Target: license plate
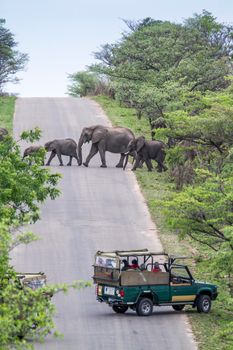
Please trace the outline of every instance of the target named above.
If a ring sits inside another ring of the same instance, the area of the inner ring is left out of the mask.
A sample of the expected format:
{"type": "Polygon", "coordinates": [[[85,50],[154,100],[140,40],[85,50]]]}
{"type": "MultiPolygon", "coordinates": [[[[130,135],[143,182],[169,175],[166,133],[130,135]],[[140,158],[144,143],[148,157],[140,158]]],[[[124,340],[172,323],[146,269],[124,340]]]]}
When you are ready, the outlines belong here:
{"type": "Polygon", "coordinates": [[[111,295],[115,295],[115,288],[113,287],[106,287],[105,285],[104,290],[104,294],[111,295]]]}

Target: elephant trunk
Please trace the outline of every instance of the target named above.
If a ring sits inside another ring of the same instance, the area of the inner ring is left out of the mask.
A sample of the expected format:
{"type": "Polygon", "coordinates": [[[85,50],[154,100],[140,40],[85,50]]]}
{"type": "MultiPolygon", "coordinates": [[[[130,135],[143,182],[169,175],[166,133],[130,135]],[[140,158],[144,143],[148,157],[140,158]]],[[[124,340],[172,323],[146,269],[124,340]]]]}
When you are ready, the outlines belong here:
{"type": "Polygon", "coordinates": [[[126,167],[128,162],[129,152],[126,152],[125,155],[125,161],[123,166],[123,170],[125,170],[126,167]]]}
{"type": "Polygon", "coordinates": [[[123,170],[125,170],[126,167],[128,162],[129,155],[131,155],[136,161],[137,156],[137,152],[135,151],[129,151],[125,153],[125,161],[123,166],[123,170]]]}
{"type": "Polygon", "coordinates": [[[82,163],[82,147],[83,143],[84,143],[82,138],[80,137],[78,144],[78,156],[79,162],[78,160],[78,165],[81,165],[82,163]]]}

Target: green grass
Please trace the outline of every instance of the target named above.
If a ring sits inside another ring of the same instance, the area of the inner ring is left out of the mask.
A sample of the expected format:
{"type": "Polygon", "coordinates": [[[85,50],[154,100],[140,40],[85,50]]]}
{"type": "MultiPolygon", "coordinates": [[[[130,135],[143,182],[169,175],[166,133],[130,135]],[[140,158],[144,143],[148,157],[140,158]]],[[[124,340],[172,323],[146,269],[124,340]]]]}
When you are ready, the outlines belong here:
{"type": "Polygon", "coordinates": [[[15,103],[16,98],[12,96],[0,96],[0,127],[4,127],[5,128],[11,133],[12,133],[13,127],[13,117],[14,113],[15,103]]]}
{"type": "MultiPolygon", "coordinates": [[[[226,304],[233,301],[229,297],[226,286],[222,285],[221,281],[212,280],[214,279],[205,262],[196,263],[199,255],[199,246],[187,238],[181,241],[178,236],[173,232],[169,231],[165,224],[165,219],[162,211],[156,202],[165,198],[171,194],[174,190],[174,186],[169,177],[169,173],[148,172],[146,168],[136,170],[136,176],[152,217],[158,229],[160,238],[165,251],[169,253],[185,255],[195,257],[188,263],[197,279],[205,280],[215,283],[219,286],[219,296],[217,300],[213,302],[212,312],[206,315],[197,313],[196,309],[187,308],[187,311],[194,335],[197,341],[200,350],[233,350],[233,329],[231,337],[226,338],[223,334],[226,328],[233,319],[233,315],[227,309],[226,304]]],[[[144,118],[138,120],[134,110],[120,106],[118,102],[102,96],[98,96],[93,99],[100,104],[114,125],[118,126],[129,127],[138,136],[143,134],[150,139],[150,130],[148,121],[144,118]]]]}
{"type": "Polygon", "coordinates": [[[115,126],[123,126],[132,129],[137,136],[144,135],[147,137],[150,137],[150,130],[148,121],[144,118],[139,120],[136,116],[136,113],[134,109],[131,109],[120,106],[118,102],[114,100],[110,100],[108,97],[104,96],[98,96],[92,98],[97,101],[102,106],[109,118],[115,126]]]}

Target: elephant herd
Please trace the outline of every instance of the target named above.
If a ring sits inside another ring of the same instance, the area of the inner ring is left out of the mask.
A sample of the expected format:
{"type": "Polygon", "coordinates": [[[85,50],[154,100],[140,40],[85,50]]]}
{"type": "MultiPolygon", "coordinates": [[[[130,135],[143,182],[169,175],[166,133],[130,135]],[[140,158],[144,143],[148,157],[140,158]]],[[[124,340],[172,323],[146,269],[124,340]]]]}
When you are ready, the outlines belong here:
{"type": "Polygon", "coordinates": [[[159,172],[165,171],[166,169],[165,165],[163,164],[165,159],[165,144],[160,141],[147,141],[144,136],[141,136],[136,138],[130,129],[122,127],[108,127],[101,125],[92,125],[94,126],[84,127],[81,133],[78,143],[74,140],[70,138],[62,139],[56,139],[45,143],[45,146],[31,146],[25,149],[23,156],[23,159],[42,148],[51,153],[46,165],[49,166],[53,158],[57,155],[60,165],[63,166],[62,155],[69,156],[68,166],[72,166],[72,159],[75,158],[79,166],[83,164],[84,166],[88,167],[90,160],[99,152],[101,160],[101,167],[107,168],[105,155],[106,151],[113,153],[119,153],[120,157],[119,161],[116,165],[116,167],[125,169],[127,164],[129,155],[133,157],[135,161],[132,170],[135,170],[145,162],[147,166],[148,171],[152,171],[152,160],[156,161],[158,165],[157,168],[159,172]],[[91,149],[85,161],[83,163],[82,152],[82,147],[84,143],[88,143],[91,142],[91,149]]]}

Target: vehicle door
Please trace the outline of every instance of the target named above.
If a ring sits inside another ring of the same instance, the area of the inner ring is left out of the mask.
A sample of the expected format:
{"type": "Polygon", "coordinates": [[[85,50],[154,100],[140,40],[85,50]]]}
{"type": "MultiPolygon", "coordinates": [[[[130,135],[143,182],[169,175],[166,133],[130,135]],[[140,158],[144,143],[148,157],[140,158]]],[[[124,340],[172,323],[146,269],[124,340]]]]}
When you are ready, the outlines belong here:
{"type": "Polygon", "coordinates": [[[159,269],[159,271],[155,272],[153,270],[153,264],[147,264],[147,274],[150,275],[150,284],[148,287],[152,292],[157,297],[158,303],[168,302],[169,300],[170,293],[169,278],[169,274],[162,264],[160,264],[159,269]]]}
{"type": "Polygon", "coordinates": [[[182,265],[172,265],[170,269],[170,298],[171,302],[192,302],[195,300],[197,291],[197,287],[187,267],[182,265]]]}

